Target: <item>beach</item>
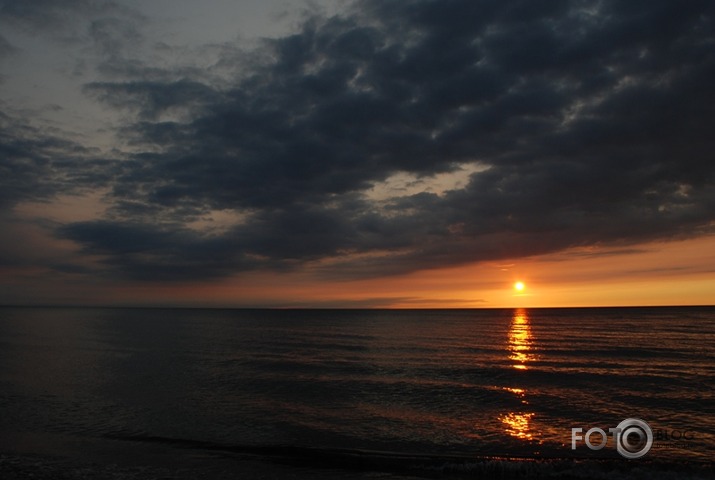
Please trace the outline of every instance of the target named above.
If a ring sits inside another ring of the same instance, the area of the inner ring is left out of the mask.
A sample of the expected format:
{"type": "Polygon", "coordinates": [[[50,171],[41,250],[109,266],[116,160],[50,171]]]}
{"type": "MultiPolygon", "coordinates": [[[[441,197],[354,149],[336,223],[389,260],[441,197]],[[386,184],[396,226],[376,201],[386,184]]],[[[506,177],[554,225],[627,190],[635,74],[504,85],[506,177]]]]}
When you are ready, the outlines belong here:
{"type": "Polygon", "coordinates": [[[610,478],[629,479],[715,479],[715,465],[711,463],[677,463],[647,462],[642,464],[624,463],[616,461],[484,459],[460,463],[397,465],[387,466],[368,462],[362,465],[354,464],[347,468],[306,466],[296,459],[286,459],[270,461],[252,458],[216,459],[200,464],[175,466],[141,465],[126,465],[99,463],[83,463],[64,458],[30,455],[0,454],[0,478],[7,480],[33,479],[40,480],[224,480],[232,479],[261,480],[267,479],[320,480],[334,479],[361,480],[369,479],[410,480],[429,478],[459,479],[466,478],[532,479],[593,480],[610,478]]]}

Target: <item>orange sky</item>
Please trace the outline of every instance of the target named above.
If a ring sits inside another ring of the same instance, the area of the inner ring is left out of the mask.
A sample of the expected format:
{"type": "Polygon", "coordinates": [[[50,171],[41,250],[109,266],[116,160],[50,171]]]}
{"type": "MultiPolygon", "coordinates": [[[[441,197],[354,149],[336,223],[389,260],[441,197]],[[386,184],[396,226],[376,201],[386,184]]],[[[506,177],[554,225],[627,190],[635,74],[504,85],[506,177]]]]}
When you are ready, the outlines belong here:
{"type": "Polygon", "coordinates": [[[522,307],[673,305],[696,305],[715,304],[715,236],[675,242],[657,243],[619,249],[587,248],[511,261],[482,263],[452,268],[426,270],[405,275],[349,281],[322,278],[309,270],[291,273],[250,273],[215,282],[187,283],[119,283],[115,280],[104,282],[89,279],[85,285],[77,276],[65,278],[33,272],[19,272],[5,287],[25,288],[24,282],[33,285],[34,303],[57,304],[87,303],[89,297],[95,305],[136,305],[299,307],[471,308],[522,307]],[[515,292],[513,285],[518,279],[527,285],[522,293],[515,292]]]}
{"type": "MultiPolygon", "coordinates": [[[[684,241],[644,245],[627,249],[586,249],[505,262],[478,264],[445,269],[423,271],[403,276],[348,282],[322,282],[317,280],[294,283],[292,278],[256,278],[256,284],[239,286],[238,291],[257,299],[269,298],[279,293],[287,305],[308,305],[334,301],[338,304],[368,299],[376,305],[401,308],[488,307],[530,307],[640,305],[690,305],[715,304],[715,236],[684,241]],[[522,293],[515,292],[513,285],[516,280],[522,280],[527,286],[522,293]]],[[[216,291],[216,301],[230,300],[233,286],[229,283],[216,291]]]]}

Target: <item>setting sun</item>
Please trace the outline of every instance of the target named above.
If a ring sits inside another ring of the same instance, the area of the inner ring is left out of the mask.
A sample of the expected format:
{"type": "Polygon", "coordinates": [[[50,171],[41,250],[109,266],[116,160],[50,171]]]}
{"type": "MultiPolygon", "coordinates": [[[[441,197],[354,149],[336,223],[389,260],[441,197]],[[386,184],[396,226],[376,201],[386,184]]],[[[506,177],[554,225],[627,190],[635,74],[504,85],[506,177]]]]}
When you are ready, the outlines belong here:
{"type": "Polygon", "coordinates": [[[525,289],[525,285],[523,282],[519,281],[514,284],[514,289],[519,292],[521,292],[525,289]]]}

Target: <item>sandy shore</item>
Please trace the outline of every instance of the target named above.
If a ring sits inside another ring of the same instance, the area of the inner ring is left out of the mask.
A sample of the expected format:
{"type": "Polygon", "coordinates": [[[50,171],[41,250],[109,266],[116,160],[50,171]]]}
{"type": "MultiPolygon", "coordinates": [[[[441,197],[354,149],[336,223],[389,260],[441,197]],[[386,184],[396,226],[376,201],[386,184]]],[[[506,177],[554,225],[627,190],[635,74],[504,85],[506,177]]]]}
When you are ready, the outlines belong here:
{"type": "Polygon", "coordinates": [[[375,464],[353,465],[342,468],[328,467],[324,468],[293,461],[286,463],[248,456],[230,457],[209,457],[198,463],[182,462],[178,465],[90,463],[68,458],[11,453],[0,453],[0,479],[5,480],[31,479],[36,480],[224,480],[231,479],[252,480],[281,479],[296,480],[311,479],[324,480],[341,479],[354,480],[379,479],[390,480],[499,478],[503,480],[516,479],[602,480],[609,478],[646,480],[657,479],[677,480],[688,479],[704,480],[715,479],[715,466],[711,463],[679,463],[573,460],[536,460],[482,459],[467,463],[435,465],[418,465],[382,468],[375,464]]]}
{"type": "Polygon", "coordinates": [[[306,468],[248,459],[239,459],[228,462],[220,461],[213,467],[186,467],[130,466],[111,464],[84,464],[60,458],[12,454],[0,454],[0,479],[5,480],[149,480],[226,480],[231,479],[252,480],[283,479],[293,480],[314,479],[322,480],[335,479],[361,480],[366,479],[414,480],[419,477],[398,475],[376,472],[356,472],[343,470],[306,468]]]}

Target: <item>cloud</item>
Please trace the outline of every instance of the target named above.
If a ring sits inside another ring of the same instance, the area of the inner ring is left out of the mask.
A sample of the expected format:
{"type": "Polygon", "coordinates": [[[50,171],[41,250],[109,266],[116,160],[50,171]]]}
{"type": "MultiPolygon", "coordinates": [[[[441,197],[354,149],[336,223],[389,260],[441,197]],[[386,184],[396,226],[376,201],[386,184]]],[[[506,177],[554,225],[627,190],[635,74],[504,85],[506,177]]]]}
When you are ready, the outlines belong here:
{"type": "Polygon", "coordinates": [[[105,221],[79,222],[60,228],[58,234],[74,240],[81,245],[83,254],[102,256],[103,274],[111,277],[118,275],[140,280],[184,281],[209,278],[228,275],[232,270],[247,270],[249,262],[241,258],[240,254],[234,254],[223,239],[205,239],[195,233],[179,227],[159,227],[143,224],[125,223],[121,224],[105,221]]]}
{"type": "Polygon", "coordinates": [[[17,53],[18,49],[5,38],[4,36],[0,35],[0,59],[11,55],[17,53]]]}
{"type": "Polygon", "coordinates": [[[339,309],[375,309],[392,308],[398,304],[401,308],[412,308],[417,309],[432,308],[436,305],[444,305],[450,308],[472,308],[476,304],[481,304],[485,300],[477,299],[470,300],[458,299],[425,299],[417,297],[376,297],[360,299],[341,298],[335,299],[318,301],[276,300],[266,303],[257,302],[248,304],[242,304],[242,307],[259,308],[309,308],[330,309],[334,308],[339,309]]]}
{"type": "Polygon", "coordinates": [[[22,201],[48,201],[61,193],[74,193],[103,187],[109,183],[118,165],[116,160],[101,158],[95,150],[33,126],[25,118],[0,112],[0,210],[8,209],[22,201]]]}
{"type": "MultiPolygon", "coordinates": [[[[30,2],[19,0],[0,0],[0,25],[14,34],[27,35],[48,39],[52,42],[53,51],[58,52],[57,47],[74,49],[68,58],[74,60],[75,66],[62,66],[76,76],[83,76],[90,67],[91,73],[110,74],[116,79],[118,72],[148,73],[158,69],[137,58],[143,49],[145,40],[141,29],[147,25],[147,18],[134,9],[110,0],[37,0],[30,2]]],[[[0,37],[0,58],[3,53],[4,45],[0,37]]]]}
{"type": "Polygon", "coordinates": [[[123,107],[136,116],[120,132],[134,150],[112,180],[112,217],[63,227],[58,235],[77,241],[87,252],[105,255],[105,265],[134,278],[155,279],[222,276],[257,268],[292,268],[325,263],[336,276],[380,275],[478,261],[542,254],[584,245],[628,245],[644,241],[710,233],[715,217],[715,167],[711,159],[715,144],[709,131],[715,103],[714,7],[711,2],[550,2],[465,0],[379,2],[358,1],[349,15],[327,18],[313,15],[292,35],[264,41],[232,82],[224,78],[164,76],[111,80],[86,84],[85,91],[114,109],[123,107]],[[440,194],[424,193],[375,200],[366,194],[398,173],[426,179],[476,162],[482,166],[464,185],[440,194]],[[190,230],[186,225],[216,209],[238,211],[245,219],[216,236],[190,230]]]}
{"type": "Polygon", "coordinates": [[[79,20],[94,17],[107,17],[121,15],[139,16],[135,12],[115,2],[106,0],[34,0],[30,2],[19,0],[0,0],[0,18],[2,22],[11,25],[36,33],[51,33],[69,39],[69,34],[77,33],[72,30],[79,20]]]}

